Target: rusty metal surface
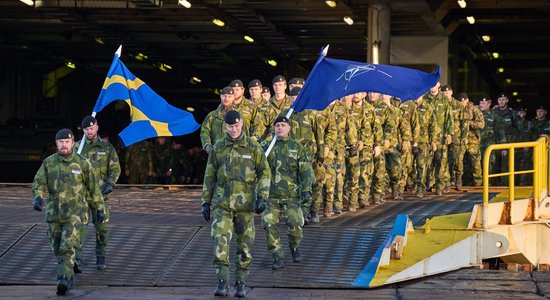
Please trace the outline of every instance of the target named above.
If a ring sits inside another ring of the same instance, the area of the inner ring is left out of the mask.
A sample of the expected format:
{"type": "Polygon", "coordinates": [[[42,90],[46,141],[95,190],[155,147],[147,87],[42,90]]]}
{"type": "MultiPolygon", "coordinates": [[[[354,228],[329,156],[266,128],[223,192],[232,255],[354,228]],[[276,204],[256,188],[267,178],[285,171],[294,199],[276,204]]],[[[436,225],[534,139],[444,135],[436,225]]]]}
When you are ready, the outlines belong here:
{"type": "MultiPolygon", "coordinates": [[[[77,275],[77,285],[196,287],[211,287],[216,283],[212,266],[213,250],[209,224],[203,220],[200,211],[200,189],[186,189],[171,190],[158,188],[117,188],[110,197],[111,217],[111,238],[107,256],[108,268],[104,271],[95,270],[94,241],[92,227],[88,227],[88,236],[84,249],[88,265],[84,267],[84,273],[77,275]]],[[[310,288],[348,288],[390,230],[397,214],[406,212],[417,226],[423,224],[425,218],[437,215],[469,211],[482,197],[477,193],[461,193],[457,192],[440,197],[430,196],[420,199],[410,198],[400,201],[390,201],[329,219],[322,218],[321,223],[305,227],[301,249],[304,259],[299,263],[293,263],[287,244],[286,229],[281,225],[281,235],[285,253],[286,269],[273,272],[270,267],[272,259],[266,248],[265,234],[256,216],[256,239],[252,250],[253,260],[248,284],[253,287],[310,288]]],[[[55,261],[48,244],[43,213],[32,211],[30,187],[0,187],[0,284],[53,284],[55,277],[55,261]]],[[[233,242],[231,260],[235,259],[233,242]]]]}

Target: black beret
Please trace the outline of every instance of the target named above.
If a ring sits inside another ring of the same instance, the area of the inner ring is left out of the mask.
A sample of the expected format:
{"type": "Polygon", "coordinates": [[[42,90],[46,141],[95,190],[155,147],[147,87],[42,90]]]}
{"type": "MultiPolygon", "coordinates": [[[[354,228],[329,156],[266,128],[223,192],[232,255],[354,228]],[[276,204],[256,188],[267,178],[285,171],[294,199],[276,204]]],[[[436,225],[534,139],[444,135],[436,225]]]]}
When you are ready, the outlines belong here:
{"type": "Polygon", "coordinates": [[[97,123],[97,121],[93,116],[89,115],[85,117],[84,117],[81,124],[81,128],[84,129],[89,127],[92,126],[97,123]]]}
{"type": "Polygon", "coordinates": [[[224,122],[227,124],[232,125],[238,123],[241,119],[240,113],[238,111],[234,110],[231,110],[227,112],[224,118],[224,122]]]}
{"type": "Polygon", "coordinates": [[[231,87],[227,86],[228,87],[224,87],[221,92],[222,95],[227,94],[233,95],[234,93],[233,89],[231,87]]]}
{"type": "Polygon", "coordinates": [[[66,128],[64,129],[62,129],[57,132],[55,138],[56,140],[63,139],[74,139],[74,136],[71,130],[66,128]]]}
{"type": "Polygon", "coordinates": [[[262,84],[260,80],[256,79],[252,80],[248,85],[248,88],[255,87],[262,87],[262,84]]]}
{"type": "Polygon", "coordinates": [[[274,77],[272,81],[272,85],[273,84],[277,82],[286,82],[285,76],[284,78],[282,75],[278,75],[274,77]]]}
{"type": "Polygon", "coordinates": [[[441,87],[441,91],[452,91],[452,89],[450,85],[446,84],[447,85],[444,85],[441,87]]]}
{"type": "Polygon", "coordinates": [[[242,81],[238,79],[234,79],[236,80],[231,81],[229,85],[231,87],[244,87],[242,81]]]}
{"type": "Polygon", "coordinates": [[[506,94],[502,93],[500,93],[499,95],[498,93],[497,99],[500,98],[504,98],[509,99],[509,98],[506,94]]]}
{"type": "Polygon", "coordinates": [[[289,80],[289,85],[292,84],[296,84],[303,85],[305,81],[303,78],[293,78],[289,80]]]}
{"type": "Polygon", "coordinates": [[[522,106],[518,107],[518,113],[519,111],[523,111],[527,112],[527,108],[522,106]]]}
{"type": "Polygon", "coordinates": [[[462,92],[458,94],[456,99],[458,99],[460,101],[468,99],[468,95],[466,93],[462,92]]]}
{"type": "Polygon", "coordinates": [[[297,86],[296,86],[292,88],[289,93],[289,96],[297,96],[301,90],[301,87],[297,86]]]}
{"type": "Polygon", "coordinates": [[[540,109],[547,111],[546,107],[542,106],[539,106],[537,109],[537,110],[540,109]]]}
{"type": "Polygon", "coordinates": [[[271,93],[269,87],[265,86],[263,86],[262,89],[261,93],[271,93]]]}
{"type": "Polygon", "coordinates": [[[285,122],[290,125],[291,124],[288,118],[284,116],[280,116],[274,121],[274,125],[281,122],[285,122]]]}

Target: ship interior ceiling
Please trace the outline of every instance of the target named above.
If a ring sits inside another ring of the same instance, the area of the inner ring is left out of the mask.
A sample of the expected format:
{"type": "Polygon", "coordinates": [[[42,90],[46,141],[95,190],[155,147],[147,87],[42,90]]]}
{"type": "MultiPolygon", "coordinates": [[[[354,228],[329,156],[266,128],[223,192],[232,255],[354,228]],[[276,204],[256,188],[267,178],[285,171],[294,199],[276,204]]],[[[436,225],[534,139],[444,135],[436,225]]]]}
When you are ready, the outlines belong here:
{"type": "MultiPolygon", "coordinates": [[[[444,70],[456,94],[465,90],[475,102],[484,95],[495,97],[501,90],[509,94],[512,106],[522,105],[534,110],[537,106],[548,102],[550,79],[550,1],[546,0],[394,0],[390,1],[344,0],[329,1],[311,0],[81,0],[0,0],[0,86],[3,90],[0,100],[0,127],[29,126],[33,128],[77,124],[82,116],[91,112],[118,45],[123,45],[121,58],[130,70],[173,105],[183,108],[193,107],[198,123],[219,103],[218,91],[235,78],[241,78],[245,84],[256,77],[270,87],[272,78],[279,73],[289,77],[306,77],[314,64],[322,47],[329,44],[328,57],[365,62],[367,57],[369,5],[380,4],[390,8],[390,37],[448,37],[449,70],[444,70]],[[41,120],[47,124],[29,124],[28,120],[41,120]],[[214,25],[213,19],[223,20],[224,26],[214,25]],[[353,20],[352,26],[344,22],[345,16],[353,20]]],[[[99,118],[118,114],[108,110],[99,118]]]]}

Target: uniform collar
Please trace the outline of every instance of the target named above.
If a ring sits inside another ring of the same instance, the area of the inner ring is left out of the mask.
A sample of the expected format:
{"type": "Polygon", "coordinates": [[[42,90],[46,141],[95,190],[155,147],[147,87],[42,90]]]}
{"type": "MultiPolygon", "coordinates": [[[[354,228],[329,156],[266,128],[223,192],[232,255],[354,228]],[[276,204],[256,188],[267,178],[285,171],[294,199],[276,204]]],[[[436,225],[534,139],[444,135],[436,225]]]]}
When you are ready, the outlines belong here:
{"type": "Polygon", "coordinates": [[[73,160],[74,154],[75,156],[74,149],[69,156],[65,157],[61,155],[58,152],[57,155],[59,161],[64,161],[68,162],[73,160]]]}
{"type": "Polygon", "coordinates": [[[245,135],[244,132],[241,132],[241,134],[239,137],[235,138],[233,138],[226,133],[225,141],[225,145],[238,145],[243,144],[245,139],[245,135]]]}

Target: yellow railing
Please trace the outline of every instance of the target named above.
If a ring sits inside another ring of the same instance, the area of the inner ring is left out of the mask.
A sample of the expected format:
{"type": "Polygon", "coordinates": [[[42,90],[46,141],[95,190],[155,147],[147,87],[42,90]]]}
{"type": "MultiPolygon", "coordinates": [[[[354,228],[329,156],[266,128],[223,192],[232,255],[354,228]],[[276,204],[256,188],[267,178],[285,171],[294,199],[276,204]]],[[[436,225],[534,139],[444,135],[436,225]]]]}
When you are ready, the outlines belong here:
{"type": "MultiPolygon", "coordinates": [[[[508,176],[508,180],[510,209],[512,209],[515,196],[515,175],[526,174],[533,173],[533,196],[536,204],[534,208],[534,218],[538,220],[538,206],[540,202],[547,194],[550,183],[550,179],[548,175],[548,139],[545,137],[541,137],[537,141],[505,144],[494,144],[489,146],[486,151],[483,158],[483,204],[484,208],[488,207],[489,201],[489,178],[508,176]],[[494,150],[507,150],[508,154],[508,172],[490,174],[490,159],[491,155],[494,150]],[[533,148],[533,169],[517,171],[515,169],[515,150],[519,148],[533,148]]],[[[483,228],[488,228],[488,209],[483,209],[483,228]]]]}

